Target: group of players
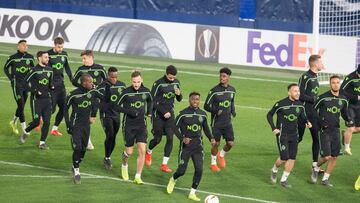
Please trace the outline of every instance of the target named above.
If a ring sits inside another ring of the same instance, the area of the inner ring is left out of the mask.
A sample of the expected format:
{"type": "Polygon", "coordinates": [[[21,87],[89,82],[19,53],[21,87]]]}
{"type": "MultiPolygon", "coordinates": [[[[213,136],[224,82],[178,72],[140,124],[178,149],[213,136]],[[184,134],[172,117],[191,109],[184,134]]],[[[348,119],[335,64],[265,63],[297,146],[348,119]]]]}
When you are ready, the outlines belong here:
{"type": "MultiPolygon", "coordinates": [[[[274,185],[277,181],[278,168],[284,163],[284,170],[280,182],[283,187],[287,188],[291,187],[287,179],[294,166],[297,153],[298,145],[302,140],[305,131],[305,127],[309,128],[312,138],[312,164],[311,183],[316,183],[320,172],[324,173],[321,181],[321,185],[332,187],[329,178],[336,164],[337,157],[340,153],[341,146],[340,141],[340,134],[343,134],[343,139],[345,147],[343,154],[351,155],[350,142],[353,133],[359,132],[360,128],[360,63],[355,71],[346,76],[342,84],[339,75],[334,75],[330,77],[330,90],[318,96],[319,90],[319,84],[317,76],[318,72],[325,69],[320,55],[311,55],[308,61],[310,69],[301,76],[297,85],[295,83],[288,85],[288,96],[277,102],[267,114],[267,118],[272,130],[276,137],[278,149],[280,154],[271,170],[271,181],[274,185]],[[340,130],[340,115],[345,121],[347,129],[341,133],[340,130]],[[322,171],[320,167],[327,162],[326,170],[322,171]],[[277,120],[276,125],[274,124],[273,117],[276,113],[277,120]]],[[[355,184],[355,190],[360,190],[360,175],[355,184]]]]}
{"type": "Polygon", "coordinates": [[[190,157],[194,163],[195,171],[192,186],[188,198],[197,201],[201,201],[195,193],[202,176],[204,159],[202,136],[202,130],[211,143],[211,164],[210,169],[215,172],[219,172],[226,165],[224,157],[234,144],[234,134],[231,119],[236,116],[234,101],[235,89],[229,83],[231,72],[230,68],[223,68],[219,71],[220,83],[211,89],[206,99],[204,107],[211,115],[211,131],[208,125],[207,113],[199,108],[200,95],[197,91],[189,93],[189,106],[182,110],[175,118],[174,105],[175,98],[179,103],[183,98],[179,80],[175,78],[178,70],[172,65],[166,66],[166,73],[154,83],[150,90],[143,85],[143,80],[140,72],[135,70],[131,74],[131,85],[126,87],[125,83],[118,80],[118,70],[114,67],[109,67],[107,73],[101,65],[94,63],[94,56],[91,50],[81,51],[83,65],[79,67],[73,76],[69,65],[68,56],[64,50],[64,40],[58,36],[54,41],[54,47],[48,51],[39,51],[36,55],[38,62],[36,66],[34,56],[27,52],[28,48],[26,40],[19,40],[17,53],[10,56],[3,69],[10,81],[17,107],[14,118],[9,122],[14,134],[21,134],[19,142],[24,143],[33,129],[41,129],[41,137],[38,147],[42,150],[49,149],[46,140],[49,130],[51,117],[58,107],[54,125],[50,133],[55,136],[62,136],[58,128],[64,117],[67,131],[70,136],[73,151],[72,160],[73,179],[75,184],[81,184],[81,179],[79,167],[85,156],[86,150],[94,149],[90,136],[90,127],[96,120],[96,115],[99,110],[101,123],[105,133],[105,154],[103,162],[105,169],[109,170],[113,167],[110,158],[115,146],[116,137],[121,125],[126,149],[122,152],[121,175],[124,180],[129,180],[128,169],[128,159],[133,153],[133,147],[136,142],[138,151],[136,174],[134,180],[135,184],[143,184],[141,177],[144,164],[150,167],[152,160],[152,152],[161,141],[162,137],[166,136],[163,161],[160,170],[169,173],[174,172],[167,166],[173,146],[173,139],[174,133],[180,141],[179,160],[177,169],[170,178],[166,191],[171,194],[175,186],[176,180],[185,173],[190,157]],[[24,110],[29,91],[32,121],[26,126],[24,110]],[[67,95],[64,80],[64,69],[75,89],[67,95]],[[147,148],[147,118],[151,119],[153,136],[147,148]],[[17,130],[17,120],[21,120],[22,134],[17,130]],[[218,149],[222,137],[226,142],[220,152],[218,149]],[[120,117],[121,112],[123,116],[122,123],[120,117]]]}

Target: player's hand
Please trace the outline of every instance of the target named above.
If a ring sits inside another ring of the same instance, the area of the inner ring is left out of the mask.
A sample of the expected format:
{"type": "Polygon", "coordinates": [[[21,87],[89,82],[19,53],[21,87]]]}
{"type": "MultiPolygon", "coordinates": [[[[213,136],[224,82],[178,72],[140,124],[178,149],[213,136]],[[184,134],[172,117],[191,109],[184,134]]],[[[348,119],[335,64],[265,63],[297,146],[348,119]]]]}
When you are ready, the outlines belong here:
{"type": "Polygon", "coordinates": [[[67,133],[71,135],[72,135],[72,127],[68,127],[67,129],[67,133]]]}
{"type": "Polygon", "coordinates": [[[169,118],[171,117],[171,113],[169,112],[168,112],[164,114],[164,118],[168,119],[169,118]]]}
{"type": "Polygon", "coordinates": [[[217,114],[218,116],[222,114],[223,110],[218,110],[217,114]]]}
{"type": "Polygon", "coordinates": [[[96,120],[96,117],[90,117],[89,122],[90,120],[90,124],[94,124],[96,120]]]}
{"type": "Polygon", "coordinates": [[[42,95],[42,92],[38,91],[37,90],[37,95],[40,96],[42,95]]]}
{"type": "Polygon", "coordinates": [[[358,96],[357,99],[360,100],[360,96],[358,96]]]}
{"type": "Polygon", "coordinates": [[[346,127],[354,127],[354,122],[350,120],[351,121],[349,121],[345,123],[346,125],[346,127]]]}
{"type": "Polygon", "coordinates": [[[213,137],[210,141],[213,147],[216,143],[216,142],[214,138],[213,137]]]}
{"type": "Polygon", "coordinates": [[[276,135],[280,134],[280,130],[276,128],[276,129],[273,130],[274,135],[276,135]]]}
{"type": "Polygon", "coordinates": [[[312,128],[312,126],[311,122],[307,122],[306,125],[307,128],[312,128]]]}
{"type": "Polygon", "coordinates": [[[181,93],[180,89],[179,88],[175,88],[175,94],[179,96],[181,93]]]}
{"type": "Polygon", "coordinates": [[[186,144],[186,145],[190,143],[191,139],[192,138],[184,137],[183,139],[183,143],[186,144]]]}

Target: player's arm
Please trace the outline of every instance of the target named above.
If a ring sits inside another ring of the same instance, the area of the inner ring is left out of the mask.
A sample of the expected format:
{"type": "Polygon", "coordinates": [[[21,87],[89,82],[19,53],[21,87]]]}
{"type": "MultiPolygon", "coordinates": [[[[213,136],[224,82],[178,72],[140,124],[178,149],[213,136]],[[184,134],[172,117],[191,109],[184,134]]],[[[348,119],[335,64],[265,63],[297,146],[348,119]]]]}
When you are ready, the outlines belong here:
{"type": "Polygon", "coordinates": [[[341,117],[345,120],[347,128],[348,127],[354,126],[353,125],[353,121],[351,119],[348,109],[348,101],[345,100],[345,104],[342,106],[341,111],[341,117]]]}
{"type": "Polygon", "coordinates": [[[10,57],[9,57],[6,62],[4,66],[4,72],[7,77],[10,81],[12,80],[14,76],[12,72],[11,74],[10,71],[12,65],[12,61],[10,57]]]}
{"type": "Polygon", "coordinates": [[[34,77],[35,73],[34,69],[31,69],[25,77],[25,80],[27,85],[27,89],[28,89],[35,95],[41,95],[41,92],[38,91],[38,85],[34,81],[34,77]]]}
{"type": "Polygon", "coordinates": [[[176,132],[174,132],[177,138],[181,141],[182,141],[184,136],[181,131],[181,128],[183,124],[184,126],[182,119],[182,113],[181,113],[176,117],[175,122],[175,127],[174,131],[176,132]]]}
{"type": "Polygon", "coordinates": [[[273,132],[276,128],[273,120],[273,117],[279,105],[279,103],[276,103],[272,108],[267,114],[267,120],[273,132]]]}
{"type": "Polygon", "coordinates": [[[218,109],[216,107],[213,103],[214,97],[211,95],[213,95],[213,91],[210,91],[207,96],[206,101],[205,99],[204,109],[209,112],[213,114],[217,114],[218,113],[218,109]]]}
{"type": "Polygon", "coordinates": [[[147,110],[146,114],[147,116],[151,116],[152,115],[153,103],[153,97],[152,97],[150,92],[147,92],[147,96],[148,94],[146,101],[147,107],[146,112],[147,110]]]}
{"type": "MultiPolygon", "coordinates": [[[[309,129],[310,127],[311,129],[312,125],[308,119],[306,114],[305,107],[301,107],[300,115],[299,118],[300,116],[300,121],[303,121],[309,129]]],[[[316,116],[318,116],[318,113],[316,113],[316,116]]]]}
{"type": "Polygon", "coordinates": [[[34,56],[31,55],[30,64],[31,67],[35,67],[35,61],[34,56]]]}
{"type": "Polygon", "coordinates": [[[49,78],[49,89],[54,90],[55,89],[53,81],[53,71],[51,70],[50,74],[51,74],[49,78]]]}
{"type": "Polygon", "coordinates": [[[81,71],[78,69],[75,73],[74,77],[71,82],[72,82],[72,84],[76,87],[80,87],[80,85],[78,81],[81,75],[81,71]]]}
{"type": "Polygon", "coordinates": [[[153,99],[153,108],[160,112],[160,114],[165,115],[163,114],[167,113],[166,109],[161,104],[158,100],[159,100],[158,97],[158,93],[157,91],[159,87],[159,84],[157,80],[153,85],[151,89],[150,93],[153,99]]]}
{"type": "Polygon", "coordinates": [[[73,78],[72,73],[71,68],[70,68],[68,60],[68,56],[66,54],[66,59],[64,65],[65,71],[68,76],[70,81],[72,81],[72,76],[73,78]]]}
{"type": "Polygon", "coordinates": [[[202,117],[204,118],[202,124],[203,130],[205,134],[209,140],[211,143],[214,138],[213,135],[212,135],[207,121],[207,117],[202,117]]]}
{"type": "Polygon", "coordinates": [[[73,127],[70,121],[69,115],[69,111],[71,107],[72,97],[73,99],[73,94],[71,93],[67,96],[66,100],[66,104],[64,108],[64,113],[63,111],[65,121],[67,128],[67,130],[68,134],[72,134],[72,131],[73,127]]]}
{"type": "Polygon", "coordinates": [[[183,97],[180,87],[180,82],[178,81],[179,84],[177,86],[179,94],[176,94],[177,91],[175,91],[175,96],[177,101],[180,102],[181,102],[183,97]]]}
{"type": "Polygon", "coordinates": [[[119,97],[120,97],[119,101],[118,101],[116,106],[114,107],[118,110],[116,111],[119,111],[125,114],[130,116],[131,117],[137,117],[139,114],[140,113],[132,108],[124,108],[123,106],[126,101],[127,103],[126,98],[126,92],[122,92],[119,97]]]}
{"type": "Polygon", "coordinates": [[[309,78],[305,76],[307,75],[302,75],[300,79],[299,80],[300,96],[299,100],[300,99],[301,101],[310,102],[308,103],[313,103],[315,102],[315,98],[310,95],[308,95],[307,96],[305,86],[308,79],[309,81],[309,78]]]}
{"type": "Polygon", "coordinates": [[[236,117],[235,104],[234,102],[235,94],[234,92],[231,104],[231,113],[233,117],[236,117]]]}

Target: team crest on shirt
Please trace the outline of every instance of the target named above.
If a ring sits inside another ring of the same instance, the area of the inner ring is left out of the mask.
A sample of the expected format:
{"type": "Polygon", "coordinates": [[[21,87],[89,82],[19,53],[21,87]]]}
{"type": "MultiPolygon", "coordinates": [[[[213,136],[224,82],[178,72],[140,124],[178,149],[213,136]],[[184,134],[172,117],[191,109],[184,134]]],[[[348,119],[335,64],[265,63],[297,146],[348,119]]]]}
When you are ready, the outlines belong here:
{"type": "Polygon", "coordinates": [[[94,73],[94,76],[98,76],[99,74],[98,70],[97,72],[96,70],[94,73]]]}
{"type": "Polygon", "coordinates": [[[122,90],[121,88],[118,88],[118,93],[121,94],[122,90]]]}
{"type": "Polygon", "coordinates": [[[200,116],[198,119],[201,124],[203,122],[203,118],[200,116]]]}
{"type": "Polygon", "coordinates": [[[177,89],[178,88],[176,84],[174,84],[173,87],[175,89],[177,89]]]}
{"type": "Polygon", "coordinates": [[[65,61],[65,57],[63,55],[61,58],[62,63],[63,62],[65,61]]]}
{"type": "Polygon", "coordinates": [[[300,112],[300,108],[298,106],[296,109],[296,113],[299,113],[300,112]]]}
{"type": "Polygon", "coordinates": [[[86,98],[91,98],[91,94],[89,93],[88,92],[86,96],[88,97],[86,98]]]}
{"type": "Polygon", "coordinates": [[[340,106],[343,104],[341,100],[339,100],[338,103],[340,106]]]}
{"type": "Polygon", "coordinates": [[[51,75],[51,73],[49,72],[47,72],[47,77],[50,77],[51,75]]]}
{"type": "Polygon", "coordinates": [[[28,58],[26,61],[27,66],[28,65],[30,64],[30,60],[28,58]]]}
{"type": "Polygon", "coordinates": [[[232,92],[231,97],[232,100],[234,96],[234,95],[232,92]]]}
{"type": "Polygon", "coordinates": [[[142,94],[142,99],[146,100],[144,99],[146,99],[146,95],[144,94],[142,94]]]}

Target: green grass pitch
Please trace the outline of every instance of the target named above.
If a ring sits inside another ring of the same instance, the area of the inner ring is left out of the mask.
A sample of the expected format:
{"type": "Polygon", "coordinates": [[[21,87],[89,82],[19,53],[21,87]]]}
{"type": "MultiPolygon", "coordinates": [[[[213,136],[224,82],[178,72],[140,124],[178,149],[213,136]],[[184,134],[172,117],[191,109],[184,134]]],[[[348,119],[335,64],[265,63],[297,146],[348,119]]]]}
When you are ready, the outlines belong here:
{"type": "MultiPolygon", "coordinates": [[[[203,199],[209,194],[217,193],[221,202],[258,202],[265,201],[288,202],[355,202],[360,200],[360,192],[354,190],[353,185],[360,172],[360,135],[354,135],[352,143],[353,156],[340,156],[330,181],[334,184],[334,188],[326,188],[318,184],[310,184],[311,167],[311,137],[308,131],[299,147],[297,159],[294,170],[288,179],[294,188],[285,189],[278,185],[270,184],[270,169],[278,155],[275,138],[268,125],[265,117],[268,110],[276,101],[286,96],[286,87],[289,82],[297,82],[300,72],[228,65],[234,72],[230,83],[236,88],[236,108],[237,116],[233,121],[235,136],[235,147],[226,155],[227,167],[217,174],[210,171],[210,144],[204,139],[205,149],[204,172],[198,195],[203,199]]],[[[193,164],[189,164],[186,174],[179,179],[172,195],[166,194],[165,187],[171,175],[158,171],[162,158],[164,141],[153,152],[153,165],[149,168],[144,168],[142,179],[149,184],[139,186],[132,183],[122,181],[119,174],[121,154],[124,145],[121,132],[117,136],[117,144],[112,156],[113,167],[112,171],[106,171],[102,164],[104,153],[104,133],[98,119],[91,129],[92,139],[96,149],[87,153],[81,165],[82,185],[73,185],[70,172],[72,151],[64,122],[59,127],[64,136],[56,137],[49,135],[47,142],[51,149],[47,151],[40,151],[37,147],[40,133],[32,132],[30,137],[24,145],[19,145],[19,137],[11,133],[9,122],[13,116],[16,108],[9,82],[1,70],[0,79],[0,202],[111,202],[190,202],[187,198],[193,175],[193,164]]],[[[218,71],[222,64],[192,62],[143,57],[96,53],[95,62],[104,65],[106,69],[112,64],[120,69],[119,79],[130,85],[130,72],[135,69],[143,70],[144,86],[151,87],[154,81],[164,74],[164,68],[169,64],[174,64],[179,70],[178,78],[181,82],[182,90],[186,100],[175,105],[176,113],[188,105],[187,98],[189,92],[195,90],[201,93],[202,106],[209,89],[218,83],[218,71]]],[[[0,48],[0,66],[4,64],[8,56],[16,52],[16,45],[1,43],[0,48]]],[[[80,50],[67,50],[71,61],[70,65],[73,71],[81,65],[80,50]]],[[[176,169],[179,141],[175,138],[174,146],[169,165],[171,169],[176,169]]],[[[135,177],[136,151],[129,161],[130,178],[135,177]]],[[[30,46],[29,52],[34,54],[39,50],[46,50],[50,48],[30,46]]],[[[31,118],[29,103],[26,103],[26,118],[28,124],[31,118]]],[[[65,79],[68,89],[72,88],[66,75],[65,79]]],[[[323,86],[320,91],[323,92],[329,87],[323,86]]],[[[153,136],[149,131],[149,139],[153,136]]]]}

